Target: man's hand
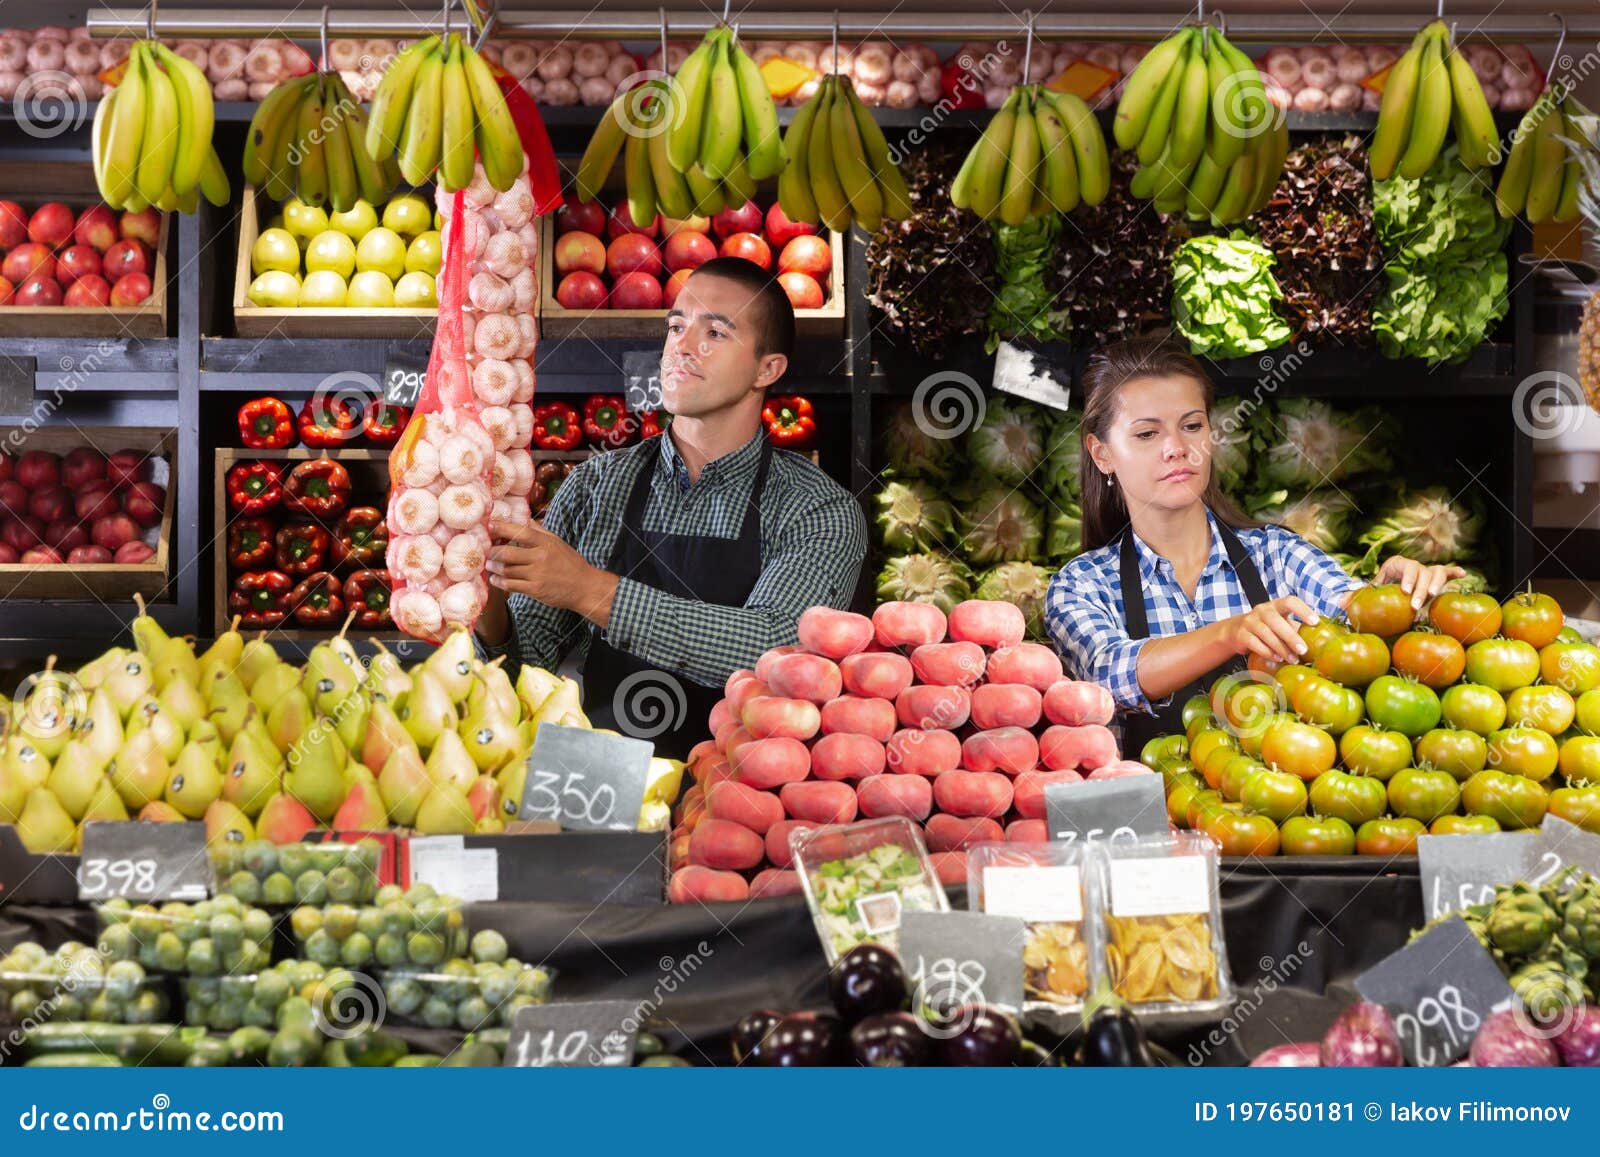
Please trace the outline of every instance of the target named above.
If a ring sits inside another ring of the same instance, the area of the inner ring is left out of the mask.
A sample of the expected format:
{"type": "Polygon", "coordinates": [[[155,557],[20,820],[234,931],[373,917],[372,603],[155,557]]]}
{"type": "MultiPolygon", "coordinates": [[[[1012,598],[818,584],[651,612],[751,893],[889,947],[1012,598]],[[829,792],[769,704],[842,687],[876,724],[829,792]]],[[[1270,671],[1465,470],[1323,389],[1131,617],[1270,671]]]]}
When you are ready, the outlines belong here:
{"type": "Polygon", "coordinates": [[[520,593],[548,605],[577,612],[603,629],[607,626],[619,577],[591,565],[574,548],[536,523],[526,525],[494,520],[490,525],[491,536],[498,544],[491,550],[487,567],[490,585],[509,593],[520,593]]]}
{"type": "Polygon", "coordinates": [[[1391,557],[1381,565],[1373,580],[1374,585],[1398,583],[1404,592],[1411,595],[1412,608],[1417,611],[1428,601],[1439,594],[1447,583],[1466,574],[1463,568],[1453,565],[1428,565],[1397,555],[1391,557]]]}

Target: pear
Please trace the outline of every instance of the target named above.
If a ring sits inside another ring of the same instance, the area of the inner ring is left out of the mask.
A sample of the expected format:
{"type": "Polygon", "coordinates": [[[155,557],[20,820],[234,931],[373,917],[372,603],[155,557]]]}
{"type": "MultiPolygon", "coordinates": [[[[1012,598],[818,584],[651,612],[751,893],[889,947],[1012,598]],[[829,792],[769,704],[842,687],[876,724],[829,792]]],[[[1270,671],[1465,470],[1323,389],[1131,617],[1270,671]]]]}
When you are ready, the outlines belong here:
{"type": "Polygon", "coordinates": [[[487,664],[479,663],[474,666],[478,676],[468,694],[468,706],[470,710],[475,701],[485,699],[494,704],[500,713],[515,722],[521,718],[521,705],[512,682],[502,667],[503,656],[487,664]]]}
{"type": "Polygon", "coordinates": [[[531,719],[537,715],[544,704],[561,686],[561,679],[552,673],[539,667],[524,664],[516,681],[515,690],[522,707],[522,716],[531,719]]]}
{"type": "Polygon", "coordinates": [[[103,779],[103,765],[98,764],[93,755],[81,741],[74,740],[68,743],[52,766],[46,785],[69,815],[76,821],[83,817],[95,792],[97,784],[103,779]]]}
{"type": "Polygon", "coordinates": [[[214,800],[205,810],[203,816],[206,827],[208,848],[215,851],[229,845],[240,846],[256,838],[256,832],[249,818],[236,806],[225,800],[214,800]]]}
{"type": "Polygon", "coordinates": [[[108,777],[102,774],[98,779],[88,804],[80,819],[80,838],[82,826],[92,822],[105,822],[128,821],[129,814],[123,802],[112,785],[108,777]]]}
{"type": "Polygon", "coordinates": [[[283,762],[275,746],[268,741],[264,745],[256,730],[246,727],[239,730],[229,748],[223,775],[222,798],[235,805],[248,817],[255,818],[272,794],[279,789],[283,762]]]}
{"type": "Polygon", "coordinates": [[[105,690],[96,690],[91,694],[85,716],[79,726],[78,738],[95,756],[102,767],[114,756],[124,741],[123,725],[120,714],[105,690]]]}
{"type": "Polygon", "coordinates": [[[375,774],[380,773],[394,751],[403,747],[417,753],[417,746],[388,703],[380,700],[372,703],[367,717],[366,730],[359,748],[348,744],[352,751],[359,750],[362,763],[375,774]]]}
{"type": "Polygon", "coordinates": [[[439,681],[452,703],[458,703],[465,699],[472,685],[475,651],[471,633],[464,629],[455,629],[422,665],[423,669],[439,681]]]}
{"type": "Polygon", "coordinates": [[[160,800],[153,800],[138,811],[136,818],[141,822],[188,822],[186,818],[170,805],[160,800]]]}
{"type": "Polygon", "coordinates": [[[79,669],[76,676],[80,685],[91,693],[101,688],[110,672],[124,661],[129,653],[125,648],[116,647],[109,649],[79,669]]]}
{"type": "Polygon", "coordinates": [[[138,809],[153,800],[161,798],[171,769],[153,733],[148,730],[142,730],[130,736],[107,767],[107,773],[124,804],[130,809],[138,809]]]}
{"type": "Polygon", "coordinates": [[[200,820],[210,805],[221,797],[223,781],[214,756],[210,755],[198,744],[192,741],[185,745],[170,771],[163,799],[190,820],[200,820]]]}
{"type": "Polygon", "coordinates": [[[165,685],[158,696],[157,701],[165,714],[176,722],[186,733],[210,710],[205,698],[201,695],[195,684],[186,680],[175,679],[165,685]]]}
{"type": "Polygon", "coordinates": [[[74,677],[54,671],[56,656],[50,655],[43,670],[23,681],[28,689],[17,709],[13,721],[18,730],[28,737],[47,759],[54,760],[66,746],[81,720],[88,703],[74,677]]]}
{"type": "Polygon", "coordinates": [[[476,823],[474,828],[475,834],[485,835],[502,834],[505,829],[505,821],[497,814],[483,817],[476,823]]]}
{"type": "Polygon", "coordinates": [[[361,682],[359,660],[353,662],[340,650],[336,650],[330,641],[317,644],[310,653],[301,680],[301,688],[319,714],[331,715],[339,701],[356,689],[361,682]]]}
{"type": "Polygon", "coordinates": [[[507,765],[498,772],[496,779],[500,789],[501,812],[508,819],[515,819],[520,811],[527,770],[526,760],[519,760],[507,765]]]}
{"type": "Polygon", "coordinates": [[[45,788],[35,788],[28,793],[22,812],[16,822],[18,835],[29,852],[35,854],[71,853],[76,844],[76,826],[71,817],[52,793],[45,788]]]}
{"type": "Polygon", "coordinates": [[[315,728],[316,722],[309,703],[305,695],[297,688],[287,692],[268,710],[266,722],[267,730],[278,750],[286,755],[315,728]]]}
{"type": "Polygon", "coordinates": [[[326,822],[334,815],[348,790],[345,767],[347,755],[344,745],[333,728],[322,723],[289,751],[287,758],[288,770],[284,778],[284,790],[304,805],[319,821],[326,822]]]}
{"type": "Polygon", "coordinates": [[[278,667],[286,666],[279,657],[275,649],[266,637],[266,631],[261,631],[255,638],[245,642],[234,672],[248,690],[254,691],[255,685],[264,674],[278,667]]]}
{"type": "Polygon", "coordinates": [[[202,745],[219,765],[226,750],[227,745],[214,723],[208,718],[202,718],[188,731],[188,740],[202,745]]]}
{"type": "Polygon", "coordinates": [[[393,705],[411,690],[412,682],[410,676],[405,673],[395,656],[375,640],[376,651],[369,663],[365,683],[374,701],[386,701],[393,705]]]}
{"type": "Polygon", "coordinates": [[[251,685],[250,696],[263,718],[281,698],[291,690],[298,690],[301,675],[297,668],[286,663],[281,663],[267,670],[251,685]]]}
{"type": "Polygon", "coordinates": [[[334,816],[331,826],[335,831],[381,831],[388,827],[388,814],[383,798],[377,785],[371,781],[370,773],[366,773],[365,779],[353,785],[334,816]]]}
{"type": "Polygon", "coordinates": [[[199,681],[200,686],[209,686],[212,680],[220,674],[234,672],[240,663],[244,647],[244,639],[237,629],[241,617],[236,615],[232,619],[228,629],[218,636],[198,659],[199,681]]]}
{"type": "Polygon", "coordinates": [[[470,705],[457,731],[470,757],[480,773],[494,772],[515,756],[520,744],[516,716],[501,714],[500,706],[483,695],[475,707],[470,705]]]}
{"type": "Polygon", "coordinates": [[[192,686],[199,684],[200,670],[192,645],[186,637],[169,638],[155,653],[149,655],[153,683],[159,689],[164,689],[174,682],[185,682],[192,686]]]}
{"type": "Polygon", "coordinates": [[[534,725],[545,722],[588,729],[592,726],[581,708],[581,688],[577,682],[569,678],[562,678],[556,690],[549,696],[532,717],[534,725]]]}
{"type": "Polygon", "coordinates": [[[465,791],[477,777],[478,771],[460,738],[454,731],[443,732],[429,755],[425,765],[431,780],[436,784],[451,783],[465,791]]]}
{"type": "Polygon", "coordinates": [[[480,775],[473,783],[466,794],[475,819],[482,820],[487,817],[498,815],[500,806],[500,788],[495,778],[489,775],[480,775]]]}
{"type": "Polygon", "coordinates": [[[417,832],[424,834],[466,834],[474,832],[476,822],[471,806],[463,790],[454,783],[434,784],[418,810],[414,825],[417,832]]]}
{"type": "Polygon", "coordinates": [[[135,704],[152,691],[153,682],[147,658],[137,652],[124,652],[121,663],[109,669],[101,686],[106,690],[113,704],[118,710],[125,724],[129,720],[135,704]]]}
{"type": "Polygon", "coordinates": [[[129,737],[145,732],[152,734],[165,759],[170,763],[175,760],[182,749],[185,739],[184,730],[178,723],[164,712],[159,702],[153,695],[147,694],[136,703],[125,724],[125,735],[129,737]]]}
{"type": "Polygon", "coordinates": [[[432,782],[415,746],[396,748],[382,768],[378,777],[379,790],[388,813],[395,823],[404,826],[411,826],[414,822],[418,808],[432,786],[432,782]]]}
{"type": "Polygon", "coordinates": [[[243,726],[254,705],[242,682],[231,672],[220,672],[207,685],[208,717],[216,726],[224,743],[231,743],[237,733],[243,726]]]}
{"type": "Polygon", "coordinates": [[[403,704],[397,711],[397,715],[420,749],[430,750],[444,733],[453,733],[459,722],[455,708],[449,695],[439,681],[426,670],[419,670],[413,677],[413,688],[403,704]]]}
{"type": "Polygon", "coordinates": [[[307,832],[314,830],[317,826],[316,818],[300,803],[288,794],[280,793],[272,796],[267,802],[257,818],[255,826],[258,837],[279,845],[299,842],[307,832]]]}
{"type": "Polygon", "coordinates": [[[147,656],[152,655],[170,640],[170,636],[148,612],[142,596],[136,592],[133,597],[139,614],[130,624],[135,644],[139,651],[147,656]]]}
{"type": "Polygon", "coordinates": [[[361,690],[350,693],[338,703],[332,716],[336,731],[348,750],[353,754],[361,751],[368,724],[370,702],[361,690]]]}
{"type": "Polygon", "coordinates": [[[4,741],[3,752],[0,756],[0,822],[16,822],[25,805],[28,794],[33,790],[44,786],[51,771],[51,764],[24,735],[12,735],[4,741]]]}

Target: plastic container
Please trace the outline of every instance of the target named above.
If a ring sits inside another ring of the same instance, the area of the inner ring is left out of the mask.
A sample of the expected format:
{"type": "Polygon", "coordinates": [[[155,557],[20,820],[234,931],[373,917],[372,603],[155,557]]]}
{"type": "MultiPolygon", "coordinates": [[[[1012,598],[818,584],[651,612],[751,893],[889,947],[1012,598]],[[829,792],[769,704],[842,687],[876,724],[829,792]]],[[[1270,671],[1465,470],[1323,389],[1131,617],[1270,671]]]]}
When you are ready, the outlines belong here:
{"type": "Polygon", "coordinates": [[[1216,843],[1201,833],[1186,832],[1090,844],[1088,855],[1096,865],[1096,893],[1100,915],[1098,939],[1107,976],[1118,995],[1142,1011],[1181,1013],[1209,1012],[1232,1004],[1232,984],[1228,969],[1218,889],[1218,851],[1216,843]]]}
{"type": "Polygon", "coordinates": [[[1084,870],[1084,844],[1060,842],[1031,844],[997,842],[977,844],[968,849],[968,902],[973,911],[1017,917],[1025,922],[1023,957],[1025,1012],[1039,1007],[1080,1009],[1085,995],[1099,978],[1097,945],[1092,942],[1094,928],[1088,894],[1089,882],[1084,870]]]}
{"type": "Polygon", "coordinates": [[[462,904],[456,899],[413,890],[408,894],[384,889],[386,898],[382,904],[359,906],[350,904],[304,905],[291,911],[288,923],[299,957],[327,967],[341,966],[353,969],[412,967],[431,968],[467,954],[468,943],[462,904]]]}
{"type": "Polygon", "coordinates": [[[163,978],[150,976],[138,962],[106,960],[98,951],[72,941],[51,954],[34,942],[19,944],[0,958],[0,1020],[19,1024],[28,1022],[140,1024],[159,1023],[168,1017],[170,1003],[163,978]]]}
{"type": "Polygon", "coordinates": [[[554,976],[553,970],[509,960],[500,963],[478,962],[456,957],[433,969],[394,969],[377,972],[390,1020],[430,1028],[455,1028],[469,1032],[492,1027],[511,1027],[517,1008],[548,1003],[554,976]]]}
{"type": "Polygon", "coordinates": [[[182,984],[184,1022],[227,1033],[243,1027],[275,1028],[278,1009],[290,996],[321,998],[329,1003],[324,1008],[331,1024],[343,1027],[350,1014],[359,1015],[372,1008],[372,980],[342,969],[330,969],[310,961],[290,959],[254,974],[186,979],[182,984]],[[347,1006],[338,994],[347,989],[355,989],[347,1006]]]}
{"type": "Polygon", "coordinates": [[[186,974],[200,977],[255,973],[270,963],[275,920],[269,912],[250,906],[228,895],[192,904],[133,905],[119,898],[95,906],[99,929],[97,947],[108,961],[136,961],[148,971],[186,974]]]}
{"type": "Polygon", "coordinates": [[[358,842],[292,843],[280,846],[258,839],[237,847],[227,845],[211,852],[217,893],[230,895],[246,903],[274,907],[330,903],[369,904],[375,901],[384,849],[376,839],[365,839],[358,842]]]}
{"type": "Polygon", "coordinates": [[[898,933],[902,911],[949,911],[949,903],[931,863],[918,827],[905,817],[892,817],[845,825],[832,825],[790,832],[790,849],[829,964],[858,944],[873,942],[898,952],[898,933]]]}

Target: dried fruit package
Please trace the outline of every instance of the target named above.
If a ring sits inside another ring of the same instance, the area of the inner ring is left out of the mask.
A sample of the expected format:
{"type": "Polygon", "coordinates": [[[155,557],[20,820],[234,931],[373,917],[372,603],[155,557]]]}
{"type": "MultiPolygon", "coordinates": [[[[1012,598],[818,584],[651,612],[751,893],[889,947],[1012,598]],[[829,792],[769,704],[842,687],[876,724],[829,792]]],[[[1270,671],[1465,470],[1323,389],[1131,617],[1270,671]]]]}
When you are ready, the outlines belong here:
{"type": "Polygon", "coordinates": [[[981,843],[968,848],[968,902],[971,910],[1018,917],[1024,921],[1023,976],[1027,1012],[1043,1007],[1071,1009],[1081,1007],[1084,996],[1098,978],[1099,954],[1093,951],[1088,882],[1084,869],[1084,845],[1061,842],[1034,843],[981,843]]]}
{"type": "Polygon", "coordinates": [[[426,380],[410,423],[390,455],[389,545],[386,560],[394,585],[392,611],[397,626],[415,636],[437,642],[454,627],[473,627],[488,596],[484,568],[491,544],[489,525],[492,520],[528,524],[535,473],[531,453],[533,418],[537,237],[533,196],[526,171],[504,194],[492,189],[480,164],[469,187],[454,194],[438,193],[436,203],[444,221],[444,259],[438,281],[439,314],[426,380]]]}

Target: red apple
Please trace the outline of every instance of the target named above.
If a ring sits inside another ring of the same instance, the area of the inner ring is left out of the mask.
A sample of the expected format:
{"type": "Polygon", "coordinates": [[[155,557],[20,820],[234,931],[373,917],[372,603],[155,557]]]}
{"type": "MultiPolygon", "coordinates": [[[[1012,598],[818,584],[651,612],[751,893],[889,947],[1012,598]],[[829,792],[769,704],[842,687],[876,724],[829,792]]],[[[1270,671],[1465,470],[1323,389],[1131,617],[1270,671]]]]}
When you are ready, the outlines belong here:
{"type": "Polygon", "coordinates": [[[766,236],[770,243],[781,248],[798,236],[818,234],[818,227],[812,224],[793,221],[787,217],[778,203],[774,202],[766,214],[765,223],[766,236]]]}
{"type": "Polygon", "coordinates": [[[685,268],[673,272],[664,284],[662,292],[662,304],[664,308],[672,308],[683,285],[694,270],[685,268]]]}
{"type": "Polygon", "coordinates": [[[641,272],[657,278],[661,271],[661,255],[659,247],[649,237],[636,233],[627,233],[615,238],[606,249],[606,270],[614,282],[626,273],[641,272]]]}
{"type": "Polygon", "coordinates": [[[139,527],[127,514],[117,513],[97,520],[92,524],[91,537],[94,543],[114,551],[125,543],[139,538],[141,532],[139,527]]]}
{"type": "Polygon", "coordinates": [[[104,307],[110,305],[111,287],[104,277],[97,274],[89,274],[74,281],[67,289],[63,297],[63,304],[70,307],[104,307]]]}
{"type": "Polygon", "coordinates": [[[60,247],[72,236],[75,223],[75,214],[65,205],[58,202],[49,202],[40,206],[29,218],[27,232],[30,240],[52,249],[60,247]]]}
{"type": "Polygon", "coordinates": [[[74,502],[73,493],[64,486],[54,485],[37,490],[31,495],[28,507],[28,512],[47,523],[59,519],[65,519],[73,513],[74,502]]]}
{"type": "Polygon", "coordinates": [[[26,514],[30,496],[29,491],[23,484],[11,478],[0,484],[0,511],[14,515],[26,514]]]}
{"type": "Polygon", "coordinates": [[[693,216],[682,219],[676,219],[662,216],[662,238],[669,238],[680,232],[688,231],[703,234],[709,233],[711,226],[710,218],[702,216],[693,216]]]}
{"type": "Polygon", "coordinates": [[[35,450],[23,453],[17,463],[15,470],[15,480],[30,490],[37,490],[58,485],[60,481],[60,459],[53,453],[35,450]]]}
{"type": "Polygon", "coordinates": [[[821,287],[816,280],[807,274],[792,270],[780,274],[777,280],[788,296],[793,309],[820,309],[824,302],[824,295],[821,287]]]}
{"type": "Polygon", "coordinates": [[[125,543],[116,549],[113,560],[118,564],[126,565],[143,563],[155,557],[156,551],[143,541],[136,540],[125,543]]]}
{"type": "Polygon", "coordinates": [[[14,295],[15,287],[12,281],[4,277],[0,277],[0,306],[12,304],[14,295]]]}
{"type": "Polygon", "coordinates": [[[611,309],[637,309],[652,310],[661,308],[662,298],[661,283],[650,273],[635,271],[622,274],[614,283],[608,304],[611,309]]]}
{"type": "Polygon", "coordinates": [[[767,243],[757,234],[750,232],[740,232],[727,237],[721,246],[720,255],[738,257],[750,260],[764,269],[770,270],[772,262],[771,250],[767,243]]]}
{"type": "Polygon", "coordinates": [[[160,214],[155,208],[148,208],[139,212],[123,212],[119,224],[121,236],[125,239],[134,239],[142,242],[153,249],[159,241],[160,225],[160,214]]]}
{"type": "Polygon", "coordinates": [[[568,274],[559,282],[556,292],[556,299],[563,308],[571,310],[590,310],[604,307],[607,293],[605,283],[593,273],[580,271],[568,274]]]}
{"type": "Polygon", "coordinates": [[[725,209],[712,216],[712,230],[720,238],[726,239],[740,233],[756,233],[762,229],[764,218],[762,211],[754,201],[747,201],[737,209],[725,209]]]}
{"type": "Polygon", "coordinates": [[[101,271],[101,256],[93,247],[85,245],[73,245],[64,250],[58,258],[56,277],[63,287],[67,287],[85,275],[97,275],[101,271]]]}
{"type": "Polygon", "coordinates": [[[597,201],[584,202],[572,201],[564,204],[557,212],[555,221],[557,237],[573,231],[580,231],[597,235],[605,228],[607,215],[603,206],[597,201]]]}
{"type": "Polygon", "coordinates": [[[28,215],[19,204],[13,201],[0,201],[0,248],[10,250],[22,244],[27,238],[28,215]]]}
{"type": "Polygon", "coordinates": [[[554,261],[557,272],[562,275],[578,271],[584,271],[596,274],[604,272],[606,264],[606,246],[597,235],[582,231],[574,231],[562,235],[555,244],[554,261]]]}
{"type": "Polygon", "coordinates": [[[699,232],[684,231],[668,236],[662,251],[666,269],[672,272],[685,269],[693,269],[717,256],[716,247],[709,237],[699,232]]]}
{"type": "Polygon", "coordinates": [[[46,527],[43,535],[45,542],[64,555],[75,548],[89,543],[89,532],[81,523],[68,519],[59,519],[50,522],[46,527]]]}
{"type": "Polygon", "coordinates": [[[149,273],[150,264],[145,247],[137,239],[126,239],[115,244],[106,251],[103,260],[103,275],[113,282],[130,273],[149,273]]]}
{"type": "Polygon", "coordinates": [[[118,511],[119,505],[115,495],[106,483],[96,483],[77,497],[74,509],[76,516],[81,520],[91,522],[118,511]]]}
{"type": "Polygon", "coordinates": [[[53,548],[49,546],[38,546],[26,550],[21,556],[20,562],[25,565],[51,565],[63,563],[62,556],[53,548]]]}
{"type": "Polygon", "coordinates": [[[10,481],[14,476],[14,471],[15,461],[12,456],[4,452],[0,452],[0,481],[10,481]]]}
{"type": "Polygon", "coordinates": [[[778,260],[779,272],[797,271],[808,275],[821,283],[827,279],[832,269],[832,251],[826,240],[816,236],[800,236],[789,241],[781,250],[778,260]]]}
{"type": "Polygon", "coordinates": [[[22,515],[9,521],[0,530],[0,538],[19,552],[24,551],[41,543],[45,525],[31,515],[22,515]]]}
{"type": "Polygon", "coordinates": [[[17,246],[7,254],[0,271],[8,280],[19,285],[36,276],[54,279],[56,270],[56,260],[51,250],[45,245],[29,242],[17,246]]]}
{"type": "Polygon", "coordinates": [[[147,528],[160,523],[166,498],[166,490],[153,482],[135,482],[129,486],[123,497],[123,508],[140,525],[147,528]]]}
{"type": "Polygon", "coordinates": [[[62,305],[63,297],[61,286],[53,277],[36,275],[23,283],[16,291],[14,297],[14,305],[29,307],[56,306],[62,305]]]}
{"type": "Polygon", "coordinates": [[[18,562],[21,554],[7,542],[0,541],[0,564],[14,564],[18,562]]]}
{"type": "Polygon", "coordinates": [[[81,493],[90,483],[104,480],[107,476],[107,466],[105,457],[93,447],[83,446],[70,451],[63,460],[61,470],[61,484],[71,490],[81,493]]]}
{"type": "Polygon", "coordinates": [[[606,226],[608,236],[613,239],[625,234],[638,233],[653,238],[659,233],[660,214],[647,224],[642,226],[634,222],[626,200],[618,202],[609,217],[606,226]]]}
{"type": "Polygon", "coordinates": [[[114,561],[114,557],[111,551],[102,546],[90,544],[76,546],[70,549],[66,556],[66,563],[71,564],[108,564],[114,561]]]}
{"type": "Polygon", "coordinates": [[[150,278],[145,273],[136,272],[123,275],[112,285],[109,295],[109,305],[121,307],[138,305],[149,297],[153,288],[150,278]]]}
{"type": "Polygon", "coordinates": [[[108,459],[108,477],[114,487],[120,489],[128,486],[136,482],[148,480],[152,471],[151,462],[143,452],[132,449],[121,449],[111,454],[108,459]]]}
{"type": "Polygon", "coordinates": [[[78,244],[90,246],[102,254],[120,239],[116,216],[110,208],[102,204],[91,207],[80,214],[74,230],[74,238],[78,244]]]}

